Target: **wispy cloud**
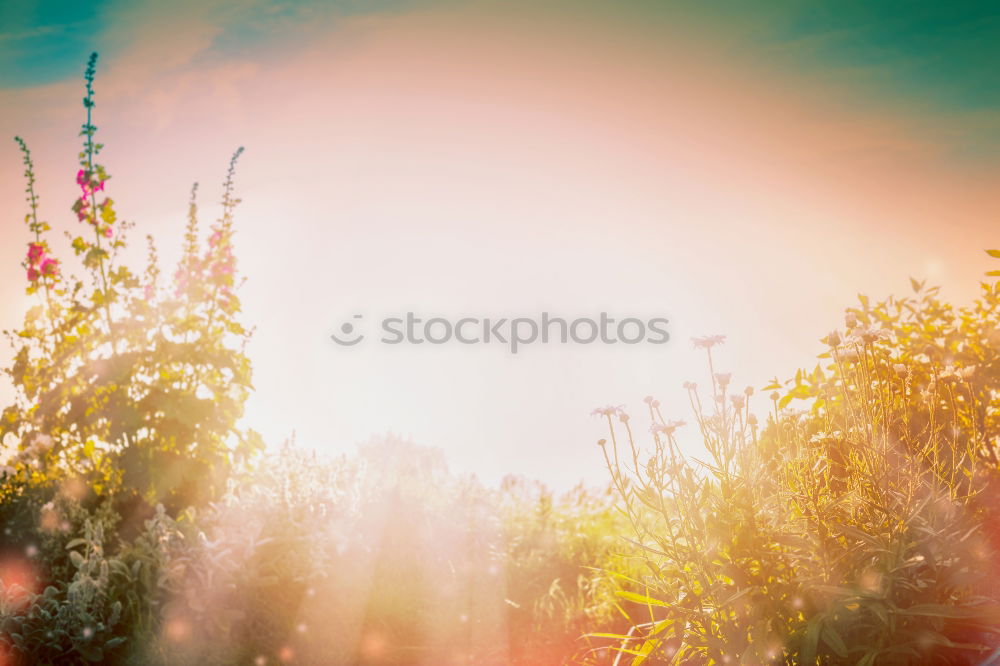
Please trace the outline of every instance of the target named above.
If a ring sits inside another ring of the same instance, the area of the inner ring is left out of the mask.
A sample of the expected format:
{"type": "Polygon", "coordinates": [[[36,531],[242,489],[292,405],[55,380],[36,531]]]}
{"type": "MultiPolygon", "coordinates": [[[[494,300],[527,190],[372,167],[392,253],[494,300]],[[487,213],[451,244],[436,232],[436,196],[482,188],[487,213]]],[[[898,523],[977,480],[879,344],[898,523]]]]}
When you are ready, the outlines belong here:
{"type": "Polygon", "coordinates": [[[80,64],[90,51],[100,51],[106,59],[127,51],[156,52],[167,58],[159,66],[176,65],[198,58],[205,60],[252,59],[280,57],[324,35],[337,19],[401,11],[421,5],[438,4],[432,0],[383,0],[327,2],[316,0],[294,2],[211,0],[200,2],[185,0],[170,2],[108,0],[90,3],[49,2],[9,3],[0,7],[0,23],[5,29],[0,35],[0,88],[17,88],[50,84],[79,74],[80,64]],[[194,42],[200,45],[194,53],[189,49],[194,42]]]}

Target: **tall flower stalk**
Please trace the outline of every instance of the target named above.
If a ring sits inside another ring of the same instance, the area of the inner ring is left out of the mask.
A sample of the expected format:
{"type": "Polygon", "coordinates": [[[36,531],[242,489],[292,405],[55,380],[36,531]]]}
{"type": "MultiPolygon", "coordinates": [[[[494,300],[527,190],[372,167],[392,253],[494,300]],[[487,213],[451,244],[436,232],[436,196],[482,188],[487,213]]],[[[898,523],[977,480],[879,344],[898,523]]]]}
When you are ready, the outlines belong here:
{"type": "Polygon", "coordinates": [[[18,395],[0,419],[0,439],[12,434],[20,443],[15,473],[28,481],[80,476],[100,494],[135,496],[141,502],[163,501],[173,510],[220,493],[233,464],[248,458],[261,447],[260,437],[237,425],[250,388],[251,365],[243,352],[249,332],[240,325],[233,245],[235,155],[224,184],[224,213],[201,255],[196,222],[190,222],[184,238],[184,255],[173,288],[161,289],[155,244],[150,238],[147,268],[138,273],[114,261],[119,250],[126,248],[125,225],[118,221],[113,202],[105,193],[109,174],[96,160],[104,145],[97,143],[94,119],[97,54],[91,55],[85,73],[83,141],[76,178],[79,193],[72,206],[78,223],[90,225],[93,235],[72,237],[72,247],[84,271],[91,274],[90,289],[77,277],[64,277],[43,235],[50,227],[40,220],[34,168],[25,142],[18,138],[26,169],[28,210],[26,221],[33,238],[25,262],[29,294],[44,288],[45,303],[29,311],[23,327],[10,336],[16,355],[8,371],[18,395]],[[41,451],[36,443],[48,443],[41,451]]]}

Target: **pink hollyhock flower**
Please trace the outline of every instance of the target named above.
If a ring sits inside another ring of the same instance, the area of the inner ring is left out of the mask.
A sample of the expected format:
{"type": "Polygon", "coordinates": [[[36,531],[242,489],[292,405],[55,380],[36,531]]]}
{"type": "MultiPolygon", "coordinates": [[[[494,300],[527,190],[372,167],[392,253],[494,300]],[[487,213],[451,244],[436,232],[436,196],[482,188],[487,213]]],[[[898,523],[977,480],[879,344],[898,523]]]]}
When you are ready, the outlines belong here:
{"type": "Polygon", "coordinates": [[[34,282],[38,280],[39,276],[38,270],[32,267],[27,270],[27,278],[30,282],[34,282]]]}
{"type": "Polygon", "coordinates": [[[42,275],[49,276],[54,276],[58,274],[59,261],[51,258],[45,258],[40,265],[40,271],[42,275]]]}
{"type": "Polygon", "coordinates": [[[88,175],[86,171],[80,168],[76,176],[76,181],[78,185],[83,186],[85,185],[88,179],[88,175]]]}
{"type": "Polygon", "coordinates": [[[144,296],[146,300],[151,300],[154,294],[154,288],[150,285],[146,285],[144,288],[144,296]]]}
{"type": "Polygon", "coordinates": [[[208,242],[210,247],[215,247],[221,239],[222,235],[221,236],[221,231],[217,230],[209,237],[208,242]]]}
{"type": "Polygon", "coordinates": [[[213,277],[221,277],[225,275],[232,274],[234,270],[232,265],[228,263],[215,263],[211,269],[211,273],[213,277]]]}
{"type": "Polygon", "coordinates": [[[36,265],[44,258],[44,246],[39,243],[30,243],[27,256],[30,264],[36,265]]]}
{"type": "Polygon", "coordinates": [[[113,233],[112,228],[109,226],[104,228],[103,235],[107,238],[111,238],[113,233]]]}

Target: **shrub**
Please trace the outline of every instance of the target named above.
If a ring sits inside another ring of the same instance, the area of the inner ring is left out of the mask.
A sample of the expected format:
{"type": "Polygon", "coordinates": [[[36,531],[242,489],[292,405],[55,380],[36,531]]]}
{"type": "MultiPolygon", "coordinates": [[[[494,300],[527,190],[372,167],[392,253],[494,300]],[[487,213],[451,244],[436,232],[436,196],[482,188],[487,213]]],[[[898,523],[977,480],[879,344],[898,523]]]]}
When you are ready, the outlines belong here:
{"type": "Polygon", "coordinates": [[[7,370],[18,396],[0,417],[0,442],[15,442],[20,453],[5,467],[6,477],[36,482],[62,478],[79,478],[101,495],[119,494],[118,500],[135,506],[129,495],[148,503],[165,502],[172,512],[220,494],[230,465],[251,455],[260,445],[259,437],[236,426],[250,387],[250,364],[242,349],[250,333],[238,322],[239,304],[233,252],[233,173],[240,150],[234,154],[224,187],[223,215],[212,227],[206,248],[198,242],[197,211],[193,193],[183,255],[172,285],[161,284],[155,249],[150,239],[150,261],[141,275],[118,261],[131,226],[120,221],[106,190],[110,175],[96,160],[101,150],[93,120],[96,53],[87,65],[83,147],[75,180],[81,192],[71,209],[89,232],[72,238],[72,247],[85,277],[72,277],[48,240],[50,225],[41,220],[34,168],[26,143],[17,138],[24,155],[29,210],[25,218],[31,237],[24,262],[28,293],[39,297],[38,304],[30,309],[21,328],[9,334],[15,360],[7,370]]]}
{"type": "Polygon", "coordinates": [[[24,261],[27,293],[37,299],[19,330],[6,333],[15,353],[7,372],[16,391],[15,402],[0,415],[0,441],[11,455],[0,468],[0,518],[5,529],[0,540],[0,646],[13,658],[26,663],[71,663],[121,659],[159,627],[161,577],[170,570],[165,543],[176,538],[176,524],[168,517],[219,496],[236,464],[246,462],[262,446],[257,434],[236,426],[250,387],[250,364],[242,349],[250,334],[238,321],[240,308],[233,251],[234,169],[242,148],[233,155],[224,186],[223,215],[211,228],[207,244],[200,242],[193,189],[181,262],[171,282],[162,282],[151,238],[146,269],[138,273],[120,262],[132,225],[121,222],[106,191],[110,175],[96,160],[102,148],[93,123],[96,53],[87,66],[83,144],[75,180],[80,192],[71,209],[87,231],[70,240],[83,277],[72,276],[49,239],[51,226],[41,219],[34,166],[26,143],[17,137],[25,168],[29,241],[24,261]]]}
{"type": "Polygon", "coordinates": [[[606,658],[605,639],[585,635],[589,632],[611,632],[626,629],[611,571],[620,576],[634,574],[636,567],[630,547],[619,538],[626,526],[614,503],[611,487],[599,493],[580,485],[562,496],[557,496],[539,483],[531,483],[519,478],[509,477],[503,481],[499,493],[503,548],[499,562],[506,570],[507,618],[511,649],[510,664],[600,663],[606,658]]]}
{"type": "Polygon", "coordinates": [[[711,376],[710,404],[703,405],[697,386],[688,384],[695,420],[709,457],[702,463],[682,455],[674,434],[680,423],[663,421],[657,402],[649,398],[654,448],[648,460],[635,441],[627,414],[615,408],[601,410],[611,429],[611,443],[605,445],[607,465],[651,573],[643,579],[644,594],[621,593],[645,606],[646,618],[621,640],[634,665],[649,659],[675,659],[679,663],[776,663],[867,664],[970,663],[995,646],[1000,614],[995,587],[982,585],[996,571],[997,415],[997,308],[1000,286],[983,284],[983,299],[960,311],[940,301],[935,290],[914,282],[915,296],[848,310],[847,333],[831,332],[824,364],[795,376],[785,393],[773,392],[774,413],[761,431],[747,404],[752,391],[728,396],[729,375],[714,372],[711,350],[722,337],[695,340],[707,352],[711,376]],[[811,402],[808,412],[781,411],[795,398],[811,402]]]}

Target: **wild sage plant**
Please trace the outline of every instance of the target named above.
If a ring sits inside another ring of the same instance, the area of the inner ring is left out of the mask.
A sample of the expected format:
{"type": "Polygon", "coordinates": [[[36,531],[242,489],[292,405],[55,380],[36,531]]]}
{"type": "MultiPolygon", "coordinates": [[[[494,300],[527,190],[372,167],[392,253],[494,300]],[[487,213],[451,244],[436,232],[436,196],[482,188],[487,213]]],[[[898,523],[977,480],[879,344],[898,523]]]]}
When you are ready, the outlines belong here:
{"type": "Polygon", "coordinates": [[[787,385],[772,383],[774,410],[762,429],[746,404],[753,391],[726,396],[731,377],[714,371],[712,352],[720,336],[695,340],[708,354],[711,388],[706,406],[695,384],[687,384],[695,419],[708,458],[700,461],[682,453],[674,433],[681,423],[664,421],[657,402],[648,397],[653,442],[651,455],[642,452],[627,414],[615,406],[597,411],[607,419],[612,441],[602,443],[608,468],[647,568],[647,575],[629,583],[643,586],[645,593],[621,592],[634,606],[632,631],[622,636],[619,662],[637,664],[653,659],[695,664],[735,663],[860,664],[969,663],[996,646],[1000,614],[996,588],[982,585],[997,573],[997,390],[1000,379],[997,350],[999,286],[985,283],[983,299],[959,311],[937,299],[936,291],[914,281],[915,296],[849,310],[846,332],[827,335],[826,365],[798,375],[787,385]],[[810,402],[809,412],[789,412],[786,407],[796,398],[810,402]]]}

